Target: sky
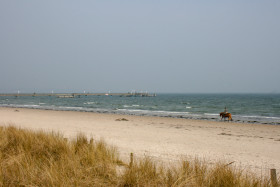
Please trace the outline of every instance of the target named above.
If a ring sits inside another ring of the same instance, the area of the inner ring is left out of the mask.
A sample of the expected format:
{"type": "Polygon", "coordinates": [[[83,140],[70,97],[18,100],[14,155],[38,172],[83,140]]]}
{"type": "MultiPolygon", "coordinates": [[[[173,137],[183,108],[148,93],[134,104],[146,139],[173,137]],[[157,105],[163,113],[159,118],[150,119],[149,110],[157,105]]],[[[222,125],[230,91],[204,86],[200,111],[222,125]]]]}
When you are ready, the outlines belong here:
{"type": "Polygon", "coordinates": [[[0,0],[0,93],[33,92],[39,93],[62,92],[128,92],[134,90],[161,93],[280,93],[280,0],[237,0],[233,1],[223,0],[208,1],[204,0],[143,0],[139,1],[123,0],[114,1],[110,0],[50,0],[46,1],[30,0],[0,0]]]}

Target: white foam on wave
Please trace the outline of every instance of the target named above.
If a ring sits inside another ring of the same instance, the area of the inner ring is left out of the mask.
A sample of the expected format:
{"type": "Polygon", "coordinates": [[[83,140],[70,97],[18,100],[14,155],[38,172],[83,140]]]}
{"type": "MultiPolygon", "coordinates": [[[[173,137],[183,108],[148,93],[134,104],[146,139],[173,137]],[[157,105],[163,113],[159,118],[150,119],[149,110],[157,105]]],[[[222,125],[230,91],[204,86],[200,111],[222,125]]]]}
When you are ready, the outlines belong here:
{"type": "Polygon", "coordinates": [[[182,112],[168,111],[153,111],[151,112],[161,113],[174,114],[189,114],[189,112],[182,112]]]}
{"type": "Polygon", "coordinates": [[[279,119],[280,121],[280,117],[264,117],[262,118],[271,119],[279,119]]]}
{"type": "Polygon", "coordinates": [[[157,114],[172,115],[172,114],[175,115],[185,115],[190,113],[188,112],[183,112],[167,111],[155,111],[149,110],[133,109],[117,109],[118,111],[122,111],[130,113],[144,113],[157,114]]]}
{"type": "Polygon", "coordinates": [[[215,116],[219,116],[219,114],[211,113],[204,113],[204,115],[215,116]]]}
{"type": "Polygon", "coordinates": [[[135,107],[139,107],[141,105],[123,105],[124,108],[130,108],[135,107]]]}
{"type": "Polygon", "coordinates": [[[28,107],[40,107],[40,105],[23,105],[21,106],[28,107]]]}
{"type": "Polygon", "coordinates": [[[0,106],[5,107],[20,108],[29,108],[40,109],[43,108],[39,105],[30,105],[24,104],[26,105],[12,104],[4,104],[0,105],[0,106]]]}
{"type": "MultiPolygon", "coordinates": [[[[280,121],[280,117],[276,117],[262,116],[247,116],[239,115],[235,115],[239,117],[250,118],[258,118],[271,119],[279,119],[280,121]]],[[[234,114],[233,116],[235,116],[234,114]]]]}
{"type": "Polygon", "coordinates": [[[145,110],[135,109],[116,109],[119,111],[134,112],[149,112],[149,110],[145,110]]]}
{"type": "Polygon", "coordinates": [[[186,106],[186,109],[191,109],[193,107],[189,106],[186,106]]]}
{"type": "Polygon", "coordinates": [[[85,102],[84,104],[90,105],[91,104],[95,104],[97,102],[85,102]]]}
{"type": "Polygon", "coordinates": [[[68,110],[83,110],[86,108],[82,107],[68,107],[64,106],[60,106],[57,108],[68,110]]]}

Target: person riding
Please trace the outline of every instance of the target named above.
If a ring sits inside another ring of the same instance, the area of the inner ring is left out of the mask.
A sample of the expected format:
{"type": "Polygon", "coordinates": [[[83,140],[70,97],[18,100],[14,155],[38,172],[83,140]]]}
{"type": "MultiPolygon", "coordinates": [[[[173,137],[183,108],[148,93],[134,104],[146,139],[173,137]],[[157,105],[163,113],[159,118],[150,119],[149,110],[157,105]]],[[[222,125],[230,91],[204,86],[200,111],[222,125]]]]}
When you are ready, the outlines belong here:
{"type": "Polygon", "coordinates": [[[225,106],[224,114],[225,114],[229,113],[227,112],[227,108],[225,106]]]}

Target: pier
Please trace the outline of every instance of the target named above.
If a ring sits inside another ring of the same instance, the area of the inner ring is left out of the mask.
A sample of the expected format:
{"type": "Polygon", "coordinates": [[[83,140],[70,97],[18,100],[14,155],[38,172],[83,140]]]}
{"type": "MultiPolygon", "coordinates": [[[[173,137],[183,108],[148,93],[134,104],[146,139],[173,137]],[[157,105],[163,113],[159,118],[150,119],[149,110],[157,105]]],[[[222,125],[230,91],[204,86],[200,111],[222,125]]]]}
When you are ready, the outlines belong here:
{"type": "Polygon", "coordinates": [[[150,94],[146,92],[145,93],[139,92],[131,92],[127,93],[0,93],[0,98],[1,96],[4,97],[34,97],[47,96],[51,96],[61,98],[72,98],[84,96],[111,96],[130,97],[154,97],[157,95],[155,94],[150,94]]]}

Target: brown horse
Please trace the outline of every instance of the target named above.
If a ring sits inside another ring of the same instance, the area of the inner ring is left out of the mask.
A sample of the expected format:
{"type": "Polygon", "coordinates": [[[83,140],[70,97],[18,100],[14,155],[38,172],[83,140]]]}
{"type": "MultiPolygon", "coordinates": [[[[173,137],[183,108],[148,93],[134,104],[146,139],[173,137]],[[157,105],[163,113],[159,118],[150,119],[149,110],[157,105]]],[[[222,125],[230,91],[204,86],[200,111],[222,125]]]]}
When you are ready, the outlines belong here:
{"type": "Polygon", "coordinates": [[[229,122],[229,120],[233,121],[231,114],[232,113],[228,113],[222,112],[220,113],[221,121],[224,117],[224,121],[227,117],[229,122]]]}

